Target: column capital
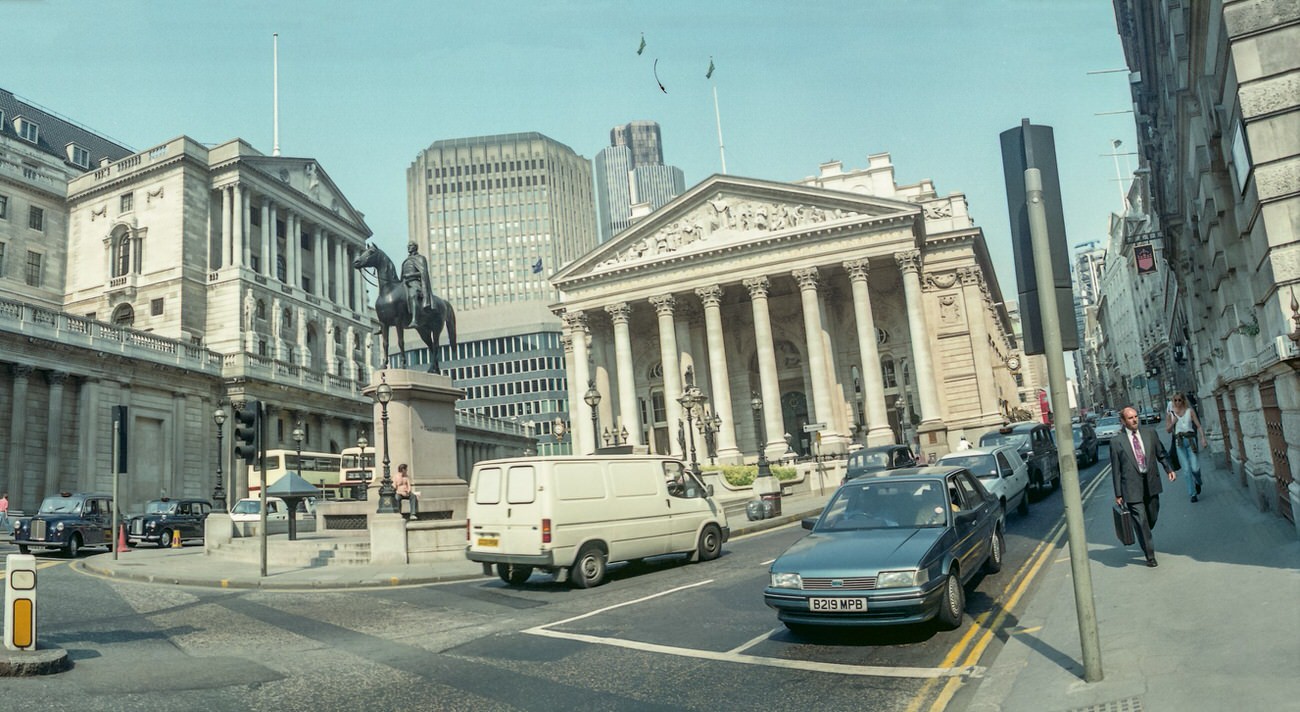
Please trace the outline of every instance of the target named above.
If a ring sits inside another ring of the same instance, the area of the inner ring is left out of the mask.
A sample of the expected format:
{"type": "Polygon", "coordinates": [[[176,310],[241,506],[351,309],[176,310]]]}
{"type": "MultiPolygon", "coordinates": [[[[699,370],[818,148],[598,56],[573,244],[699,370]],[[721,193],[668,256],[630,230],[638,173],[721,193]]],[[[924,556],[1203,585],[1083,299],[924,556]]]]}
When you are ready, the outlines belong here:
{"type": "Polygon", "coordinates": [[[817,290],[819,283],[819,275],[818,268],[804,268],[793,270],[791,274],[797,282],[801,291],[808,290],[817,290]]]}
{"type": "Polygon", "coordinates": [[[33,366],[22,364],[17,364],[13,366],[13,371],[14,377],[24,379],[28,378],[35,369],[33,366]]]}
{"type": "Polygon", "coordinates": [[[573,352],[573,338],[568,334],[561,334],[561,341],[564,352],[571,355],[573,352]]]}
{"type": "Polygon", "coordinates": [[[610,315],[611,321],[615,324],[628,324],[630,317],[631,307],[626,301],[611,305],[604,306],[605,311],[610,315]]]}
{"type": "Polygon", "coordinates": [[[46,374],[47,382],[52,386],[62,386],[67,380],[70,374],[68,372],[58,371],[51,371],[46,374]]]}
{"type": "Polygon", "coordinates": [[[761,297],[766,298],[769,294],[771,285],[769,280],[765,275],[760,277],[750,278],[743,280],[743,284],[749,292],[751,298],[756,298],[761,297]]]}
{"type": "Polygon", "coordinates": [[[572,311],[564,314],[562,318],[565,326],[574,331],[586,332],[588,329],[588,323],[585,311],[572,311]]]}
{"type": "Polygon", "coordinates": [[[862,259],[846,261],[841,264],[848,273],[851,281],[855,282],[860,281],[867,281],[869,273],[869,260],[864,258],[862,259]]]}
{"type": "Polygon", "coordinates": [[[920,251],[915,249],[894,253],[894,258],[900,270],[905,273],[919,273],[920,267],[920,251]]]}
{"type": "Polygon", "coordinates": [[[658,316],[672,316],[676,303],[675,297],[671,294],[651,296],[649,300],[656,310],[658,316]]]}
{"type": "Polygon", "coordinates": [[[977,267],[969,266],[967,267],[961,267],[957,269],[958,276],[963,286],[979,286],[982,282],[982,271],[977,267]]]}
{"type": "Polygon", "coordinates": [[[694,291],[705,307],[719,307],[723,293],[721,286],[716,284],[698,288],[694,291]]]}

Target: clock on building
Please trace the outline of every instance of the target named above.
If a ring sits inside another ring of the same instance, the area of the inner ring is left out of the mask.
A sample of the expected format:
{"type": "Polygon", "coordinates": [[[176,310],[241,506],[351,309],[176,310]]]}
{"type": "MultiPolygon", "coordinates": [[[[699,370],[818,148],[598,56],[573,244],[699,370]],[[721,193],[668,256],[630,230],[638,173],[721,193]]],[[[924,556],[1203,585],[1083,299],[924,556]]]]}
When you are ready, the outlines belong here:
{"type": "Polygon", "coordinates": [[[1012,355],[1007,359],[1006,364],[1009,369],[1014,372],[1019,370],[1021,365],[1019,355],[1012,355]]]}

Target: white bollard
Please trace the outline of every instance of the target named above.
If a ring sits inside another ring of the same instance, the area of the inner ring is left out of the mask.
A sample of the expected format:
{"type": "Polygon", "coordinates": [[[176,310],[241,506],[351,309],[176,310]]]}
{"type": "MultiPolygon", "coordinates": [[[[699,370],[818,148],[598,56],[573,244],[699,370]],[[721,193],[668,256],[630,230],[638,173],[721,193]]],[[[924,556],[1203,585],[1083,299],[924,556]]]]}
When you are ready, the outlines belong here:
{"type": "Polygon", "coordinates": [[[9,650],[35,650],[37,629],[36,592],[37,584],[36,559],[34,555],[18,554],[11,554],[6,557],[6,570],[4,640],[5,648],[9,650]]]}

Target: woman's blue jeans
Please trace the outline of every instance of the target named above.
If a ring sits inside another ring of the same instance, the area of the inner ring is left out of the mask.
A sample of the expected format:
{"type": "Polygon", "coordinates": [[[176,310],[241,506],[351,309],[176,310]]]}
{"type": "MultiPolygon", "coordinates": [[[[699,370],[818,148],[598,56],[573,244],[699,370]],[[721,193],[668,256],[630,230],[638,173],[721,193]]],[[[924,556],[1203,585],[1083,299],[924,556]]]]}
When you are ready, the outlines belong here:
{"type": "Polygon", "coordinates": [[[1189,496],[1197,496],[1196,486],[1202,482],[1201,471],[1198,454],[1193,446],[1195,434],[1190,437],[1180,437],[1175,434],[1174,441],[1182,471],[1190,476],[1186,477],[1186,485],[1189,496]]]}

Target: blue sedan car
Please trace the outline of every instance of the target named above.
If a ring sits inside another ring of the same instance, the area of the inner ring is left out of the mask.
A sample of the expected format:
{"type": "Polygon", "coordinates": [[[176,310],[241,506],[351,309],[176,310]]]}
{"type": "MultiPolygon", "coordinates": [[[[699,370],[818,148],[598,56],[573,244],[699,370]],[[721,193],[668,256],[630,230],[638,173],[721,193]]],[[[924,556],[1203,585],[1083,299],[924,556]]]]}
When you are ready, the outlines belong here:
{"type": "Polygon", "coordinates": [[[765,603],[776,610],[780,620],[794,632],[807,632],[818,626],[862,626],[916,623],[936,619],[941,628],[954,629],[962,624],[965,605],[965,585],[980,571],[995,573],[1002,567],[1004,523],[999,503],[965,467],[939,466],[896,469],[881,477],[850,480],[836,491],[819,518],[803,520],[811,533],[785,551],[770,567],[770,582],[764,593],[765,603]]]}

